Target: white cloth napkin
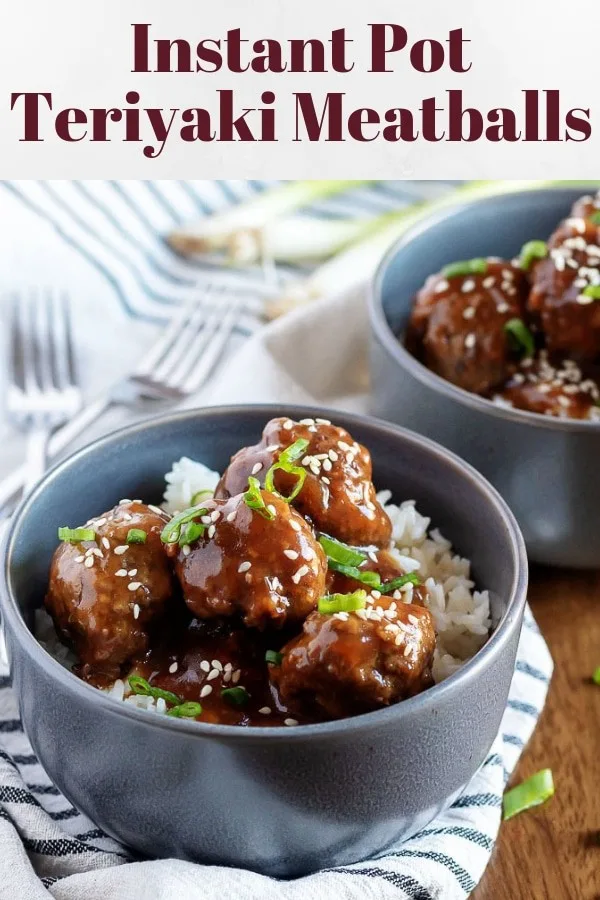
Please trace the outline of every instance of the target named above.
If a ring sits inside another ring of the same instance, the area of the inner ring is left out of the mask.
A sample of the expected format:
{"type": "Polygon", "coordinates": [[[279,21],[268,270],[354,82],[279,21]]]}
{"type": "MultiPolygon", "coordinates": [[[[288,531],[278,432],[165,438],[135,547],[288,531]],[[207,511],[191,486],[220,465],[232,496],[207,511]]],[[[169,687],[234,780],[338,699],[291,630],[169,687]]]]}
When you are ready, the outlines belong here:
{"type": "MultiPolygon", "coordinates": [[[[285,883],[246,871],[196,865],[175,860],[132,861],[128,851],[116,844],[69,804],[51,783],[34,756],[20,724],[6,666],[0,662],[0,858],[2,862],[0,900],[36,900],[51,896],[59,900],[214,900],[231,897],[249,900],[317,900],[332,894],[341,900],[462,900],[475,888],[489,859],[500,823],[501,797],[508,778],[532,732],[544,704],[552,669],[552,660],[529,610],[527,609],[510,696],[498,736],[484,764],[455,804],[414,838],[396,845],[382,856],[285,883]]],[[[362,291],[358,289],[353,296],[335,297],[297,312],[256,333],[221,368],[216,377],[190,405],[244,402],[300,402],[360,411],[365,409],[368,385],[366,359],[366,320],[362,291]]],[[[98,355],[99,338],[90,341],[88,353],[98,355]]],[[[143,341],[136,329],[135,341],[143,341]]]]}

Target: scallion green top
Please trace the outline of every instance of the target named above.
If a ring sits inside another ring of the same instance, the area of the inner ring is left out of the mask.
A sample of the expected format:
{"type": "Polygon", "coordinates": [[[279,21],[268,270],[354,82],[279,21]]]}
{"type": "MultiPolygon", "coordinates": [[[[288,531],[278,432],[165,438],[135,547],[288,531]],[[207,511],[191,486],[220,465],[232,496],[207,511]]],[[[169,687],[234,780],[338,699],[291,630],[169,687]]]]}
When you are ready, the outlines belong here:
{"type": "Polygon", "coordinates": [[[488,266],[487,260],[483,258],[473,258],[475,259],[454,262],[443,267],[440,274],[447,279],[464,276],[473,275],[482,275],[486,274],[488,266]]]}
{"type": "Polygon", "coordinates": [[[551,769],[543,769],[519,785],[505,793],[503,800],[503,816],[505,820],[526,810],[543,803],[555,793],[551,769]]]}
{"type": "Polygon", "coordinates": [[[546,242],[539,240],[532,240],[524,244],[520,252],[519,262],[520,266],[523,271],[528,271],[535,260],[544,259],[548,254],[548,248],[546,242]]]}
{"type": "Polygon", "coordinates": [[[96,537],[96,533],[93,529],[85,528],[76,528],[72,529],[66,526],[58,528],[58,537],[60,541],[71,543],[76,543],[86,541],[95,541],[96,537]]]}

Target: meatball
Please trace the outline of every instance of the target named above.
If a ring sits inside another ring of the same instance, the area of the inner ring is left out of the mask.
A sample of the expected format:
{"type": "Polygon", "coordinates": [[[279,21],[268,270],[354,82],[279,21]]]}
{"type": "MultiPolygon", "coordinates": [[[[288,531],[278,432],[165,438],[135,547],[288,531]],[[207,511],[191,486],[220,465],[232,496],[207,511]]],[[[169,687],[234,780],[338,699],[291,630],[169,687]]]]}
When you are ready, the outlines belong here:
{"type": "Polygon", "coordinates": [[[408,604],[375,594],[378,599],[368,598],[366,608],[355,612],[327,615],[313,612],[304,623],[303,633],[283,647],[281,665],[270,666],[270,676],[283,704],[294,712],[320,717],[341,718],[370,711],[396,702],[420,692],[432,684],[431,670],[436,639],[432,616],[428,610],[415,604],[408,604]]]}
{"type": "Polygon", "coordinates": [[[600,391],[595,380],[585,375],[577,364],[570,359],[554,365],[549,362],[547,351],[541,351],[537,359],[528,361],[506,384],[496,398],[516,408],[550,416],[581,419],[597,418],[600,391]]]}
{"type": "MultiPolygon", "coordinates": [[[[220,497],[232,496],[245,490],[249,476],[254,475],[264,484],[266,473],[284,450],[300,438],[310,442],[303,454],[294,464],[303,468],[306,474],[302,488],[292,502],[295,508],[312,522],[317,529],[352,545],[388,546],[391,536],[391,523],[387,514],[378,501],[372,481],[372,467],[370,454],[366,448],[356,442],[346,430],[321,419],[305,419],[298,423],[286,418],[276,418],[267,423],[260,443],[240,450],[233,458],[218,484],[215,496],[220,497]]],[[[275,472],[274,483],[275,489],[289,496],[298,478],[279,469],[275,472]]]]}
{"type": "Polygon", "coordinates": [[[573,218],[563,221],[549,240],[549,256],[535,263],[532,269],[532,287],[528,302],[528,310],[537,320],[545,336],[545,343],[550,354],[567,355],[573,360],[579,362],[592,361],[600,357],[600,300],[587,294],[585,290],[600,286],[600,225],[582,218],[573,218]]]}
{"type": "Polygon", "coordinates": [[[240,613],[246,625],[262,629],[267,626],[281,627],[287,623],[301,621],[316,607],[318,600],[325,592],[326,558],[309,525],[290,505],[275,495],[263,490],[260,494],[266,506],[261,510],[249,508],[241,493],[227,500],[210,501],[206,505],[207,512],[203,517],[207,527],[203,535],[189,546],[184,546],[177,555],[176,570],[188,608],[199,618],[204,619],[240,613]]]}
{"type": "Polygon", "coordinates": [[[149,625],[163,613],[172,593],[173,581],[170,563],[164,551],[160,536],[168,517],[158,508],[127,500],[84,526],[95,532],[95,540],[61,544],[55,552],[51,565],[49,587],[44,603],[53,619],[58,633],[75,649],[81,664],[80,674],[89,680],[110,681],[119,675],[124,665],[147,650],[149,625]],[[132,529],[141,533],[135,536],[145,542],[127,543],[132,529]]]}
{"type": "Polygon", "coordinates": [[[504,326],[511,318],[523,318],[527,287],[524,273],[513,264],[499,260],[488,260],[484,273],[446,277],[442,274],[431,276],[417,295],[409,324],[407,343],[431,370],[452,383],[471,392],[484,395],[507,378],[515,368],[516,361],[504,326]]]}

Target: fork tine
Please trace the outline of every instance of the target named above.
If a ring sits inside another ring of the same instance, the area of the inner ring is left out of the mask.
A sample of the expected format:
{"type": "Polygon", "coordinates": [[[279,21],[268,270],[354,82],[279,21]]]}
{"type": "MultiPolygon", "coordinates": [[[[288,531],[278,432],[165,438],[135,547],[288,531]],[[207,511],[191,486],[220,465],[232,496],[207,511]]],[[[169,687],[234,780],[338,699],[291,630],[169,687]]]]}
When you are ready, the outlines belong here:
{"type": "Polygon", "coordinates": [[[188,352],[188,348],[195,343],[206,321],[207,315],[203,303],[199,300],[189,317],[161,362],[154,371],[154,379],[158,382],[168,383],[171,378],[171,373],[180,367],[182,357],[188,352]]]}
{"type": "Polygon", "coordinates": [[[17,299],[18,326],[21,334],[21,344],[23,367],[24,393],[33,394],[39,391],[39,386],[36,375],[36,367],[35,362],[37,351],[35,330],[32,312],[34,301],[34,291],[24,296],[20,295],[17,299]]]}
{"type": "Polygon", "coordinates": [[[54,385],[57,391],[65,391],[76,386],[78,382],[75,358],[74,354],[69,302],[66,293],[59,294],[52,292],[49,297],[50,311],[50,319],[49,334],[52,351],[54,385]]]}
{"type": "Polygon", "coordinates": [[[41,392],[51,392],[55,386],[54,377],[54,367],[51,322],[52,315],[51,304],[51,295],[49,291],[36,290],[33,295],[29,311],[32,318],[32,323],[35,335],[34,342],[36,353],[36,364],[38,384],[41,392]]]}
{"type": "Polygon", "coordinates": [[[23,332],[21,326],[18,294],[10,294],[10,321],[9,328],[10,332],[9,351],[9,375],[10,383],[22,391],[25,392],[25,372],[23,332]]]}
{"type": "Polygon", "coordinates": [[[222,308],[217,307],[221,296],[226,292],[221,288],[212,291],[214,301],[212,310],[202,321],[200,329],[188,341],[187,347],[181,349],[176,365],[168,374],[166,380],[170,389],[179,389],[203,354],[223,315],[222,308]]]}
{"type": "Polygon", "coordinates": [[[197,364],[193,366],[187,379],[181,386],[181,390],[188,395],[199,389],[209,376],[222,355],[235,326],[241,303],[240,298],[232,298],[227,311],[213,332],[204,352],[200,356],[197,364]]]}
{"type": "Polygon", "coordinates": [[[202,298],[198,298],[185,305],[173,315],[163,335],[142,359],[133,375],[141,377],[153,374],[155,368],[163,363],[171,351],[174,341],[200,302],[202,298]]]}

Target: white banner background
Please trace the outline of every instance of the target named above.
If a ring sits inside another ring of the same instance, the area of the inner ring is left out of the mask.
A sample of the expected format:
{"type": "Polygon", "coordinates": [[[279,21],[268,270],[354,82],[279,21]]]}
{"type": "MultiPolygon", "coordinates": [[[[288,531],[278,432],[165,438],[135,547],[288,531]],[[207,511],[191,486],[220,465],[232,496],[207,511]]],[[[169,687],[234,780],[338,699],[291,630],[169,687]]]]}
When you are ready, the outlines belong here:
{"type": "Polygon", "coordinates": [[[459,178],[598,177],[600,118],[597,66],[592,37],[600,32],[599,0],[580,0],[576,5],[558,8],[546,0],[504,0],[500,5],[474,0],[422,0],[418,3],[377,0],[350,3],[345,0],[305,0],[295,4],[270,0],[223,0],[219,4],[189,0],[128,0],[91,6],[78,0],[23,0],[4,13],[0,37],[0,176],[8,178],[56,178],[111,177],[129,178],[298,177],[459,178]],[[462,89],[465,102],[484,111],[501,105],[515,108],[522,122],[523,90],[561,90],[563,112],[572,107],[590,108],[593,136],[585,142],[490,143],[482,139],[473,143],[440,143],[336,142],[295,142],[295,91],[312,91],[317,102],[329,91],[344,91],[347,110],[369,105],[382,113],[389,107],[407,106],[417,112],[423,98],[434,96],[445,106],[448,89],[462,89]],[[141,96],[140,107],[215,107],[218,89],[234,89],[238,108],[260,106],[260,92],[271,89],[277,94],[277,143],[183,143],[172,131],[159,158],[145,159],[141,148],[153,139],[147,126],[144,143],[123,143],[124,123],[109,124],[112,141],[66,143],[54,135],[53,116],[45,107],[40,119],[44,142],[21,143],[23,127],[22,101],[10,112],[11,92],[52,91],[55,111],[67,107],[124,107],[126,91],[137,90],[141,96]],[[331,30],[345,26],[356,68],[348,74],[197,73],[132,74],[132,22],[152,23],[152,37],[185,38],[193,45],[205,38],[224,38],[227,29],[239,27],[246,39],[330,38],[331,30]],[[463,28],[471,71],[457,75],[445,67],[438,73],[420,74],[411,69],[407,49],[397,54],[394,74],[369,74],[370,22],[395,22],[407,28],[410,43],[426,37],[446,41],[450,29],[463,28]]]}

